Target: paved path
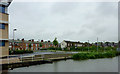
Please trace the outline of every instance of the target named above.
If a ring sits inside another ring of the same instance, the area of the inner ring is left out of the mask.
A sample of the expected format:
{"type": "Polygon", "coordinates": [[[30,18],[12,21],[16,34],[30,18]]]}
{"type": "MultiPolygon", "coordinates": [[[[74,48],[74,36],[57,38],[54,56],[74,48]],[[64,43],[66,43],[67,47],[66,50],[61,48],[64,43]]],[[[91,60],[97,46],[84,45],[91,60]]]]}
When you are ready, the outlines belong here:
{"type": "Polygon", "coordinates": [[[18,56],[20,58],[26,56],[41,55],[44,54],[66,54],[64,53],[69,54],[79,53],[77,52],[71,52],[59,51],[54,52],[50,51],[39,51],[41,50],[37,51],[33,53],[21,54],[15,55],[18,56]]]}

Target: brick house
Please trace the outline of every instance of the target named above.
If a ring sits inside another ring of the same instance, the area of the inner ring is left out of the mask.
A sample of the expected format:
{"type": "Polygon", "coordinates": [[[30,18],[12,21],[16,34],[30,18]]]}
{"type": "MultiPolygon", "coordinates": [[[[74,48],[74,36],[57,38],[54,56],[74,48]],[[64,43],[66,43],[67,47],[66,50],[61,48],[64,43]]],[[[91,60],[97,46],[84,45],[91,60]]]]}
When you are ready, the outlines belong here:
{"type": "MultiPolygon", "coordinates": [[[[39,41],[34,41],[34,39],[30,40],[26,40],[22,39],[23,40],[14,40],[14,45],[15,49],[24,50],[29,50],[27,49],[33,50],[37,50],[51,47],[54,47],[53,43],[49,41],[45,41],[45,43],[42,39],[41,42],[39,41]],[[29,46],[31,43],[31,49],[29,46]],[[40,47],[40,43],[42,45],[42,47],[40,47]]],[[[9,40],[10,44],[9,42],[9,49],[12,50],[13,48],[13,40],[9,40]]]]}

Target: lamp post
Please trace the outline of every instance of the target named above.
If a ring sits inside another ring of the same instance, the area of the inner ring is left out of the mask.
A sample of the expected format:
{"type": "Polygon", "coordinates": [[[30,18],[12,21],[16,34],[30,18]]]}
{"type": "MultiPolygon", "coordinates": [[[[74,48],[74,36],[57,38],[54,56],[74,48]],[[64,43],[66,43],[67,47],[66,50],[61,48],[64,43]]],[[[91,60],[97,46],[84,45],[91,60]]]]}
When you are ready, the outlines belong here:
{"type": "Polygon", "coordinates": [[[97,52],[98,50],[98,36],[97,38],[97,52]]]}
{"type": "Polygon", "coordinates": [[[15,50],[14,41],[14,32],[18,30],[17,29],[13,29],[13,50],[15,50]]]}
{"type": "Polygon", "coordinates": [[[105,40],[104,42],[104,53],[105,51],[105,40]]]}

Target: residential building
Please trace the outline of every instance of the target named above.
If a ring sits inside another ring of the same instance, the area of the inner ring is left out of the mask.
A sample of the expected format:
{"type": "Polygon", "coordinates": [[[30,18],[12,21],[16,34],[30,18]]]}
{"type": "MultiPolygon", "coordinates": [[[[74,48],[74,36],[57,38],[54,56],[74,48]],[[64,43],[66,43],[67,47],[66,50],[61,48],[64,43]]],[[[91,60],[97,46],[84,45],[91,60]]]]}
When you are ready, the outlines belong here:
{"type": "MultiPolygon", "coordinates": [[[[45,41],[45,43],[42,39],[41,42],[37,41],[34,41],[34,39],[30,40],[26,40],[22,39],[23,40],[14,40],[14,45],[15,49],[22,50],[29,50],[27,49],[31,50],[35,50],[33,51],[47,48],[54,47],[53,43],[49,41],[45,41]],[[40,45],[41,43],[42,47],[40,45]],[[32,47],[29,46],[30,44],[31,46],[32,47]]],[[[10,44],[9,42],[9,49],[12,50],[13,50],[13,40],[9,40],[10,44]]]]}
{"type": "Polygon", "coordinates": [[[94,43],[92,44],[96,46],[98,46],[96,45],[103,47],[109,47],[107,46],[112,47],[118,47],[118,43],[112,42],[97,42],[99,43],[96,42],[94,43]]]}
{"type": "Polygon", "coordinates": [[[9,15],[7,11],[8,7],[12,1],[13,0],[0,0],[0,57],[4,57],[9,55],[9,49],[8,51],[9,47],[9,36],[8,38],[9,32],[8,33],[9,30],[9,22],[8,24],[9,20],[9,15]]]}
{"type": "Polygon", "coordinates": [[[79,42],[67,41],[65,40],[61,42],[61,48],[65,48],[74,47],[72,46],[77,47],[82,47],[83,45],[83,43],[82,43],[78,41],[79,42]]]}

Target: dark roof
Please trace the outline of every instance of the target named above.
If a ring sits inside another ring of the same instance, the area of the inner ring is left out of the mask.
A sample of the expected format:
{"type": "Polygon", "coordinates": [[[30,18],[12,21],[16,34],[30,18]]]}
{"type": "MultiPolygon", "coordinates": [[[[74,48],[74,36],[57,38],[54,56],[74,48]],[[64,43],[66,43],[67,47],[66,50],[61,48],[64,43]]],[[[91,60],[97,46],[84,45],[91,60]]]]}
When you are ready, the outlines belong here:
{"type": "Polygon", "coordinates": [[[78,41],[78,42],[69,41],[63,40],[67,43],[73,43],[82,44],[84,43],[82,43],[78,41]]]}
{"type": "MultiPolygon", "coordinates": [[[[24,43],[36,43],[49,44],[54,44],[51,42],[40,42],[36,41],[32,42],[32,41],[25,40],[24,39],[24,43]]],[[[23,41],[21,40],[14,40],[15,43],[22,43],[23,41]]],[[[9,39],[9,42],[13,42],[13,40],[9,39]]]]}
{"type": "Polygon", "coordinates": [[[8,7],[12,1],[13,0],[0,0],[0,6],[7,6],[8,7]]]}

